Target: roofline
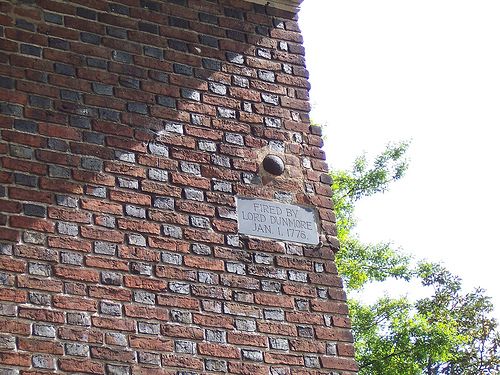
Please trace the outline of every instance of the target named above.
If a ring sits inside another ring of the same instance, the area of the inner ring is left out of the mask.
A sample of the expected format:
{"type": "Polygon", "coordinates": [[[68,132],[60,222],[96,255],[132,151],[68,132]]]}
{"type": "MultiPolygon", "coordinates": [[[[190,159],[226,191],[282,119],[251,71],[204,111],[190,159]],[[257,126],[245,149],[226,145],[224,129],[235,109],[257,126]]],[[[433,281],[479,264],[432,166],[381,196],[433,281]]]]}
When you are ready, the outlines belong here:
{"type": "Polygon", "coordinates": [[[300,8],[300,4],[301,4],[303,0],[246,0],[248,1],[259,4],[266,5],[280,9],[296,13],[298,12],[300,8]]]}

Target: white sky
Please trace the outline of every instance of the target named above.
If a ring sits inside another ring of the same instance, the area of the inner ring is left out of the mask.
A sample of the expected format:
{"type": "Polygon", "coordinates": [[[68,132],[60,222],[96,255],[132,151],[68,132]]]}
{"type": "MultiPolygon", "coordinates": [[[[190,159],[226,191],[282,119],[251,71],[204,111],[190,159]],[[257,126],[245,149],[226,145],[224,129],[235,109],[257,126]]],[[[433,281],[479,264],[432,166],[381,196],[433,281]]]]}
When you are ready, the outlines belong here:
{"type": "Polygon", "coordinates": [[[359,219],[358,230],[361,238],[368,241],[389,240],[420,258],[443,262],[450,270],[463,278],[466,287],[482,286],[496,305],[496,317],[500,320],[500,302],[498,220],[500,209],[500,152],[498,130],[500,123],[500,6],[499,0],[377,0],[305,0],[299,16],[305,42],[307,63],[312,86],[313,120],[327,125],[325,149],[331,168],[350,168],[355,157],[365,151],[372,155],[382,151],[388,142],[411,139],[410,168],[405,177],[393,186],[391,191],[360,203],[357,215],[359,219]]]}

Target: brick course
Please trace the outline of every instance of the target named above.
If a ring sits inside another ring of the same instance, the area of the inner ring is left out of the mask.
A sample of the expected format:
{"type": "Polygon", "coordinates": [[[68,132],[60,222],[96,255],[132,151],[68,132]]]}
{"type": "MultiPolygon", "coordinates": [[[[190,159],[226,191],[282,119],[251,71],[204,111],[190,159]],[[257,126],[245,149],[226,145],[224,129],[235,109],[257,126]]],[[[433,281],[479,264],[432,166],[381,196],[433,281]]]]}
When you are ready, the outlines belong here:
{"type": "Polygon", "coordinates": [[[217,373],[277,375],[356,374],[352,341],[345,294],[333,260],[338,246],[326,163],[319,129],[310,126],[307,77],[302,39],[294,13],[240,0],[41,0],[0,2],[0,374],[200,374],[217,373]],[[235,208],[235,194],[318,207],[322,243],[316,248],[238,235],[235,208]],[[275,178],[263,171],[260,163],[268,153],[280,155],[286,163],[285,175],[275,178]]]}

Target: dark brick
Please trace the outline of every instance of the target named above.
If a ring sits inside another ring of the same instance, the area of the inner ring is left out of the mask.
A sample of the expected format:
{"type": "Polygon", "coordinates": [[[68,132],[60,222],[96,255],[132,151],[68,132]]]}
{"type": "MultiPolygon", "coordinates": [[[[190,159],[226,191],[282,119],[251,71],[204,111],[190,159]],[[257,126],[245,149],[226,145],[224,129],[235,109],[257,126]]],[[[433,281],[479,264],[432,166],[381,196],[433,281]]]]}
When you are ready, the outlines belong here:
{"type": "Polygon", "coordinates": [[[120,112],[115,111],[113,110],[101,108],[100,107],[98,111],[99,113],[99,118],[110,121],[119,121],[120,117],[120,112]]]}
{"type": "Polygon", "coordinates": [[[61,99],[69,101],[81,101],[82,99],[82,94],[71,90],[61,89],[60,91],[60,95],[61,99]]]}
{"type": "Polygon", "coordinates": [[[132,55],[128,53],[122,51],[118,51],[116,50],[112,52],[112,56],[113,60],[124,63],[131,64],[133,61],[132,55]]]}
{"type": "Polygon", "coordinates": [[[30,175],[18,173],[14,173],[15,182],[16,184],[25,185],[23,186],[37,187],[38,185],[38,177],[30,175]]]}
{"type": "Polygon", "coordinates": [[[23,211],[25,215],[30,216],[41,217],[45,217],[46,215],[46,208],[43,206],[32,204],[24,204],[23,207],[23,211]]]}
{"type": "Polygon", "coordinates": [[[168,74],[164,72],[154,71],[155,72],[150,72],[150,78],[157,81],[167,83],[165,82],[169,82],[169,76],[168,74]]]}
{"type": "Polygon", "coordinates": [[[87,43],[95,45],[99,45],[101,42],[101,38],[99,35],[91,33],[86,32],[82,32],[81,31],[80,36],[81,41],[87,43]]]}
{"type": "Polygon", "coordinates": [[[224,8],[224,12],[225,16],[232,18],[241,19],[239,20],[244,20],[244,12],[240,10],[233,8],[224,8]]]}
{"type": "Polygon", "coordinates": [[[181,96],[184,98],[192,100],[199,101],[201,100],[201,93],[195,90],[182,88],[181,91],[181,96]]]}
{"type": "Polygon", "coordinates": [[[70,116],[70,122],[69,120],[70,125],[74,127],[86,129],[90,129],[91,127],[90,119],[86,117],[80,116],[75,116],[77,115],[73,116],[70,116]]]}
{"type": "Polygon", "coordinates": [[[54,69],[56,73],[68,76],[75,76],[76,72],[75,73],[75,68],[69,65],[61,63],[54,63],[54,69]]]}
{"type": "Polygon", "coordinates": [[[183,6],[187,6],[187,1],[185,0],[167,0],[168,3],[170,3],[183,6]]]}
{"type": "Polygon", "coordinates": [[[238,41],[245,42],[246,40],[245,34],[241,32],[233,30],[227,30],[226,33],[227,37],[234,40],[238,41]]]}
{"type": "Polygon", "coordinates": [[[28,99],[29,99],[29,104],[34,107],[46,109],[48,109],[52,107],[52,100],[46,97],[43,97],[35,95],[30,95],[28,99]]]}
{"type": "Polygon", "coordinates": [[[127,38],[127,30],[125,29],[115,27],[111,26],[107,26],[106,29],[106,33],[111,36],[116,38],[125,39],[127,38]]]}
{"type": "Polygon", "coordinates": [[[143,8],[148,9],[154,11],[160,11],[161,9],[161,4],[158,2],[146,0],[141,0],[140,2],[140,6],[143,8]]]}
{"type": "Polygon", "coordinates": [[[76,14],[77,16],[92,20],[96,20],[97,17],[97,13],[94,11],[86,8],[78,7],[76,9],[76,14]]]}
{"type": "Polygon", "coordinates": [[[55,165],[50,165],[49,168],[49,176],[51,177],[62,178],[67,179],[71,177],[71,170],[68,168],[63,167],[55,165]]]}
{"type": "Polygon", "coordinates": [[[175,27],[183,28],[188,29],[189,27],[189,21],[186,20],[181,18],[171,16],[170,18],[169,16],[169,25],[175,27]]]}
{"type": "Polygon", "coordinates": [[[92,89],[95,93],[99,95],[103,95],[112,96],[113,94],[113,86],[99,83],[94,82],[93,84],[92,82],[92,89]]]}
{"type": "Polygon", "coordinates": [[[154,34],[159,34],[159,26],[155,24],[143,22],[139,22],[138,25],[138,29],[141,31],[154,34]]]}
{"type": "Polygon", "coordinates": [[[176,108],[176,100],[173,98],[165,96],[159,95],[157,95],[156,100],[159,105],[172,108],[176,108]]]}
{"type": "Polygon", "coordinates": [[[232,63],[239,64],[243,64],[244,62],[244,57],[243,55],[232,52],[227,52],[226,55],[227,60],[232,63]]]}
{"type": "Polygon", "coordinates": [[[330,185],[334,182],[333,181],[332,177],[328,174],[322,174],[320,177],[320,181],[326,184],[330,185]]]}
{"type": "Polygon", "coordinates": [[[217,71],[220,71],[222,68],[222,63],[219,61],[211,59],[205,58],[203,58],[202,61],[202,66],[206,69],[217,71]]]}
{"type": "Polygon", "coordinates": [[[34,45],[26,44],[21,44],[20,47],[20,52],[24,54],[31,55],[37,57],[41,57],[42,52],[42,48],[39,47],[34,45]]]}
{"type": "Polygon", "coordinates": [[[219,46],[219,42],[217,38],[211,36],[205,35],[199,35],[199,40],[201,44],[209,46],[214,48],[218,48],[219,46]]]}
{"type": "Polygon", "coordinates": [[[96,58],[92,58],[88,57],[87,60],[87,65],[90,67],[102,69],[107,69],[107,66],[108,64],[106,60],[96,58]]]}
{"type": "Polygon", "coordinates": [[[219,23],[218,17],[214,15],[201,12],[199,14],[199,19],[201,22],[210,23],[208,24],[218,25],[219,23]]]}
{"type": "Polygon", "coordinates": [[[15,86],[15,80],[9,77],[0,76],[0,87],[8,89],[13,89],[15,86]]]}
{"type": "Polygon", "coordinates": [[[184,52],[188,52],[189,49],[187,43],[186,43],[182,41],[171,39],[169,39],[168,42],[167,41],[169,47],[176,50],[184,52]]]}
{"type": "Polygon", "coordinates": [[[262,14],[266,14],[267,12],[267,6],[265,5],[258,4],[254,4],[253,6],[256,13],[262,14]]]}
{"type": "Polygon", "coordinates": [[[322,134],[322,128],[319,126],[311,125],[309,128],[311,133],[315,135],[321,136],[322,134]]]}
{"type": "Polygon", "coordinates": [[[52,23],[62,25],[63,23],[63,18],[61,15],[53,13],[48,12],[44,12],[44,20],[49,23],[52,23]]]}
{"type": "Polygon", "coordinates": [[[14,122],[14,127],[15,129],[23,132],[36,133],[38,132],[38,126],[36,122],[32,121],[19,119],[15,119],[14,122]]]}
{"type": "Polygon", "coordinates": [[[64,50],[68,50],[69,48],[69,42],[65,40],[57,38],[50,37],[48,40],[49,47],[64,50]]]}
{"type": "Polygon", "coordinates": [[[181,64],[175,63],[173,65],[174,71],[175,73],[189,76],[193,75],[193,68],[189,66],[181,64]]]}
{"type": "Polygon", "coordinates": [[[87,142],[94,144],[97,144],[104,145],[105,136],[104,135],[100,133],[90,132],[84,132],[83,135],[83,139],[86,143],[87,142]]]}
{"type": "Polygon", "coordinates": [[[34,32],[35,30],[35,26],[34,24],[22,19],[16,19],[15,25],[19,28],[34,32]]]}
{"type": "Polygon", "coordinates": [[[83,157],[81,161],[81,168],[89,170],[98,171],[102,170],[103,166],[103,161],[99,159],[84,157],[83,157]]]}
{"type": "Polygon", "coordinates": [[[147,56],[159,59],[163,59],[163,50],[158,48],[149,46],[145,46],[144,49],[144,54],[147,56]]]}
{"type": "Polygon", "coordinates": [[[49,149],[51,149],[66,152],[69,148],[67,142],[56,138],[49,138],[48,141],[48,145],[49,149]]]}
{"type": "Polygon", "coordinates": [[[134,113],[144,114],[148,114],[148,107],[145,103],[129,102],[131,103],[127,103],[127,110],[134,113]]]}
{"type": "Polygon", "coordinates": [[[129,88],[135,89],[139,89],[140,85],[140,81],[136,79],[128,77],[120,77],[119,79],[119,83],[123,86],[129,88]]]}
{"type": "Polygon", "coordinates": [[[125,15],[129,15],[129,8],[121,4],[114,3],[110,3],[112,4],[109,4],[109,8],[110,12],[125,15]]]}
{"type": "Polygon", "coordinates": [[[257,25],[259,26],[256,26],[255,30],[257,34],[265,36],[269,36],[269,28],[261,25],[257,25]]]}
{"type": "Polygon", "coordinates": [[[19,117],[21,117],[23,113],[23,107],[19,105],[16,105],[4,102],[0,102],[0,113],[7,115],[19,117]]]}

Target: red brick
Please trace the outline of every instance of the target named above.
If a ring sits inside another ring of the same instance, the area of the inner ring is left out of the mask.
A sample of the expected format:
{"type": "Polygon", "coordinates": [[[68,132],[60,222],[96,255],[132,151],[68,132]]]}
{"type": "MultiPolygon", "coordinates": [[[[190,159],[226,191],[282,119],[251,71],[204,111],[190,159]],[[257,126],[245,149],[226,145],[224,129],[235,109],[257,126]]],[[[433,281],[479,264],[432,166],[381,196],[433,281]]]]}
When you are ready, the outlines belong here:
{"type": "Polygon", "coordinates": [[[302,352],[313,353],[317,353],[324,354],[326,350],[324,342],[314,340],[300,339],[290,339],[289,342],[290,347],[293,351],[302,352]]]}
{"type": "Polygon", "coordinates": [[[18,313],[19,317],[31,320],[48,322],[57,323],[64,323],[65,319],[64,318],[64,312],[55,311],[40,309],[33,309],[29,308],[19,307],[19,311],[18,313]]]}
{"type": "Polygon", "coordinates": [[[81,205],[82,209],[83,209],[95,212],[106,213],[118,215],[122,214],[123,208],[121,204],[120,204],[98,200],[88,199],[81,199],[81,205]]]}
{"type": "Polygon", "coordinates": [[[99,280],[99,272],[92,270],[66,266],[60,265],[55,265],[53,269],[54,275],[59,277],[73,280],[93,283],[97,283],[99,280]]]}
{"type": "Polygon", "coordinates": [[[50,221],[43,219],[37,219],[29,217],[21,216],[10,216],[10,226],[17,228],[23,228],[38,231],[44,232],[53,233],[55,229],[54,223],[50,221]]]}
{"type": "Polygon", "coordinates": [[[4,157],[1,160],[1,161],[4,168],[31,173],[33,174],[44,175],[47,173],[47,166],[39,163],[4,157]]]}
{"type": "Polygon", "coordinates": [[[193,229],[189,228],[184,228],[184,235],[185,239],[195,241],[206,242],[216,244],[224,244],[224,235],[213,232],[210,232],[206,230],[193,229]]]}
{"type": "Polygon", "coordinates": [[[198,311],[200,303],[201,302],[197,299],[189,297],[179,297],[168,295],[158,295],[158,304],[164,306],[172,307],[198,311]]]}
{"type": "Polygon", "coordinates": [[[283,323],[260,322],[258,322],[257,325],[259,331],[263,333],[276,334],[287,336],[297,336],[297,331],[296,326],[283,323]]]}
{"type": "Polygon", "coordinates": [[[0,258],[0,269],[3,270],[15,272],[20,273],[25,271],[26,269],[26,262],[22,260],[10,258],[4,256],[0,258]]]}
{"type": "Polygon", "coordinates": [[[210,343],[204,342],[198,343],[198,350],[200,354],[204,355],[208,355],[213,357],[224,358],[237,359],[241,356],[238,348],[233,346],[210,343]]]}
{"type": "Polygon", "coordinates": [[[196,268],[215,271],[224,271],[224,262],[221,260],[212,259],[204,257],[200,257],[188,255],[184,256],[184,264],[188,267],[196,268]]]}
{"type": "Polygon", "coordinates": [[[131,203],[139,205],[143,205],[147,206],[151,205],[151,197],[148,195],[137,193],[130,192],[126,192],[111,190],[109,194],[111,200],[126,203],[131,203]]]}
{"type": "Polygon", "coordinates": [[[146,220],[138,220],[122,219],[118,219],[117,222],[118,228],[123,230],[140,232],[145,233],[156,235],[160,235],[160,225],[146,220]]]}
{"type": "Polygon", "coordinates": [[[123,242],[123,234],[115,230],[98,228],[94,227],[89,227],[83,226],[80,228],[82,237],[97,240],[107,241],[112,242],[119,243],[123,242]]]}
{"type": "Polygon", "coordinates": [[[126,261],[116,259],[107,257],[91,256],[86,256],[85,260],[85,264],[90,267],[100,268],[113,270],[128,271],[129,269],[129,263],[126,261]]]}
{"type": "Polygon", "coordinates": [[[129,275],[124,275],[124,284],[126,287],[142,289],[150,290],[155,291],[161,291],[167,289],[167,282],[163,280],[158,280],[145,277],[129,275]]]}
{"type": "Polygon", "coordinates": [[[74,238],[64,237],[48,237],[48,245],[51,247],[66,249],[79,251],[86,252],[90,252],[92,248],[92,244],[88,241],[78,239],[74,238]]]}
{"type": "Polygon", "coordinates": [[[20,237],[20,233],[18,231],[7,228],[0,228],[0,239],[13,242],[17,242],[18,241],[20,237]]]}
{"type": "Polygon", "coordinates": [[[231,374],[248,375],[268,375],[270,370],[268,366],[264,366],[257,364],[245,363],[233,362],[229,362],[229,371],[231,374]]]}
{"type": "Polygon", "coordinates": [[[55,295],[52,300],[53,306],[60,309],[69,310],[76,310],[93,312],[97,312],[97,302],[94,300],[72,296],[60,295],[55,295]]]}
{"type": "Polygon", "coordinates": [[[192,356],[191,355],[185,356],[174,354],[162,354],[162,364],[165,366],[172,366],[179,367],[183,369],[188,369],[203,370],[203,364],[204,364],[203,360],[192,356]]]}
{"type": "Polygon", "coordinates": [[[325,357],[320,357],[320,361],[324,368],[327,368],[339,370],[353,371],[354,372],[358,371],[358,367],[356,363],[353,358],[343,358],[327,356],[323,356],[325,357]]]}
{"type": "Polygon", "coordinates": [[[129,304],[124,307],[125,311],[125,315],[129,317],[145,319],[153,319],[165,321],[169,320],[168,310],[163,308],[159,307],[136,305],[129,304]]]}
{"type": "Polygon", "coordinates": [[[77,341],[82,342],[98,344],[103,342],[103,333],[97,330],[86,327],[80,327],[62,326],[58,328],[58,337],[63,340],[77,341]]]}
{"type": "Polygon", "coordinates": [[[200,177],[192,176],[184,174],[178,173],[171,173],[172,183],[181,185],[186,186],[190,186],[206,190],[210,189],[211,184],[209,179],[200,177]]]}
{"type": "Polygon", "coordinates": [[[228,337],[227,335],[228,343],[238,345],[250,346],[259,347],[267,347],[267,337],[257,334],[244,333],[234,332],[228,332],[228,337]]]}
{"type": "Polygon", "coordinates": [[[114,361],[121,362],[130,363],[134,362],[135,357],[135,353],[129,350],[129,351],[121,349],[114,349],[103,347],[91,347],[90,354],[92,358],[98,359],[106,361],[114,361]]]}
{"type": "Polygon", "coordinates": [[[232,317],[222,316],[211,316],[206,314],[193,314],[193,322],[198,325],[206,327],[210,327],[223,328],[231,330],[234,326],[234,320],[232,317]]]}
{"type": "Polygon", "coordinates": [[[136,349],[156,351],[163,352],[173,351],[173,341],[169,339],[158,337],[157,338],[132,335],[129,339],[130,343],[130,347],[136,349]]]}
{"type": "Polygon", "coordinates": [[[129,246],[119,246],[119,257],[127,259],[134,259],[143,261],[154,262],[158,262],[160,259],[160,254],[158,251],[145,248],[129,246]]]}
{"type": "Polygon", "coordinates": [[[60,179],[56,179],[40,178],[40,185],[43,190],[44,189],[53,191],[61,193],[78,194],[83,194],[83,188],[81,185],[73,183],[60,179]]]}
{"type": "Polygon", "coordinates": [[[0,319],[0,325],[2,328],[2,332],[5,333],[10,333],[14,335],[16,335],[29,336],[31,332],[31,326],[29,322],[22,322],[18,320],[17,320],[0,319]]]}
{"type": "Polygon", "coordinates": [[[340,314],[347,315],[348,311],[345,303],[326,300],[312,300],[311,303],[311,309],[314,311],[325,312],[333,314],[340,314]]]}
{"type": "Polygon", "coordinates": [[[79,373],[100,374],[104,374],[104,365],[101,363],[89,360],[82,360],[66,359],[60,358],[62,359],[58,359],[59,368],[64,371],[67,371],[75,373],[79,373]]]}
{"type": "Polygon", "coordinates": [[[12,353],[0,352],[0,364],[7,365],[25,367],[29,367],[31,364],[31,358],[30,353],[12,353]]]}
{"type": "Polygon", "coordinates": [[[44,340],[36,340],[32,338],[24,338],[20,337],[18,340],[18,349],[22,351],[30,352],[47,353],[57,355],[63,355],[63,347],[61,343],[52,341],[44,340]]]}
{"type": "Polygon", "coordinates": [[[66,221],[72,222],[83,223],[87,224],[91,222],[91,217],[90,213],[73,210],[59,208],[53,207],[49,207],[48,214],[49,218],[66,221]]]}
{"type": "Polygon", "coordinates": [[[106,317],[92,316],[92,324],[97,328],[109,329],[110,330],[128,331],[132,332],[135,331],[135,322],[132,320],[124,319],[113,317],[106,317]]]}
{"type": "Polygon", "coordinates": [[[294,366],[304,366],[304,360],[302,356],[298,355],[289,354],[281,353],[273,353],[265,352],[264,355],[264,362],[272,364],[278,364],[294,366]]]}
{"type": "Polygon", "coordinates": [[[1,290],[0,288],[0,300],[3,301],[13,302],[20,303],[26,303],[27,301],[27,295],[26,291],[15,289],[2,288],[1,290]]]}
{"type": "Polygon", "coordinates": [[[170,323],[161,325],[161,331],[162,335],[169,337],[176,337],[189,339],[196,340],[202,340],[204,336],[203,330],[201,328],[193,327],[187,327],[183,325],[178,325],[170,323]]]}
{"type": "Polygon", "coordinates": [[[315,327],[316,338],[323,340],[340,341],[351,343],[353,342],[353,338],[352,334],[350,330],[341,328],[323,327],[315,327]]]}
{"type": "Polygon", "coordinates": [[[22,144],[33,147],[45,147],[46,143],[46,139],[43,137],[13,131],[9,130],[1,130],[1,134],[4,140],[9,142],[22,144]]]}
{"type": "Polygon", "coordinates": [[[292,297],[274,294],[264,293],[255,293],[255,303],[261,305],[270,306],[274,306],[286,308],[294,308],[294,301],[292,297]]]}
{"type": "Polygon", "coordinates": [[[120,301],[124,301],[126,302],[131,301],[132,297],[132,292],[126,289],[118,287],[105,286],[101,286],[97,285],[98,286],[89,286],[89,296],[93,298],[108,299],[120,301]]]}

